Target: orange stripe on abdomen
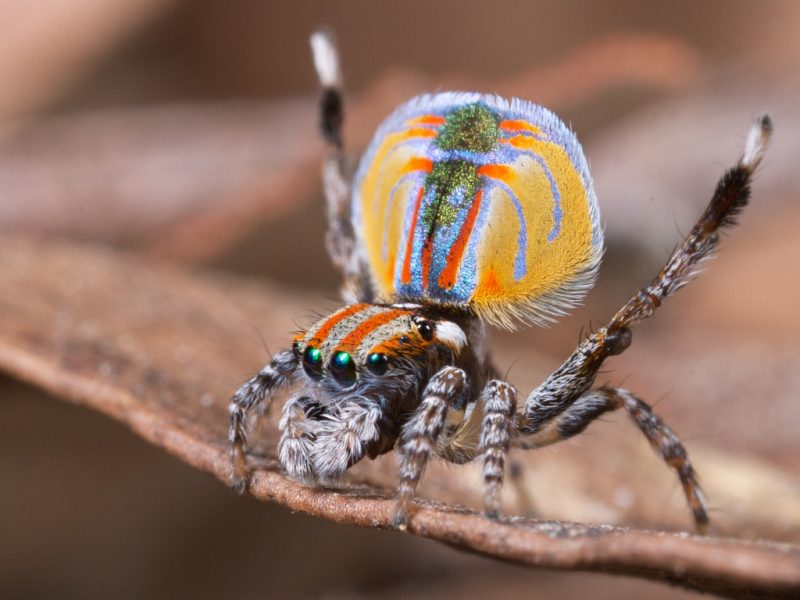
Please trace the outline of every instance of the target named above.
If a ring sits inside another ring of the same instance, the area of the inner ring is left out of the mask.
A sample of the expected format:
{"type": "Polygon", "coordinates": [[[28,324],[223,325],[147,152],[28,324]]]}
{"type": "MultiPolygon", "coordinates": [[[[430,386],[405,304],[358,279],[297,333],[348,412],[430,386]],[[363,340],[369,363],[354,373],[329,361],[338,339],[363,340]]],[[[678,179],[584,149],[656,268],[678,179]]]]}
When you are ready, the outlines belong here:
{"type": "Polygon", "coordinates": [[[477,174],[489,177],[493,179],[498,179],[508,184],[513,175],[511,168],[505,165],[497,164],[485,164],[477,168],[477,174]]]}
{"type": "Polygon", "coordinates": [[[415,203],[411,225],[408,235],[408,239],[406,249],[401,276],[401,283],[408,285],[411,281],[411,261],[413,249],[414,235],[418,219],[420,207],[425,190],[425,188],[421,186],[415,203]]]}
{"type": "Polygon", "coordinates": [[[415,157],[408,160],[408,161],[401,171],[402,174],[405,174],[416,171],[430,172],[434,166],[430,159],[418,157],[415,157]]]}
{"type": "Polygon", "coordinates": [[[404,315],[412,314],[412,311],[397,309],[387,309],[365,320],[343,338],[338,348],[349,352],[355,351],[364,338],[379,327],[388,323],[404,315]]]}
{"type": "Polygon", "coordinates": [[[482,275],[474,293],[472,298],[478,298],[483,299],[496,297],[502,295],[503,289],[494,271],[489,267],[482,275]]]}
{"type": "Polygon", "coordinates": [[[446,258],[446,264],[439,277],[438,282],[439,287],[443,289],[451,289],[455,283],[456,277],[467,245],[472,233],[480,208],[482,200],[482,190],[478,190],[474,198],[458,235],[446,258]]]}
{"type": "Polygon", "coordinates": [[[429,280],[432,258],[433,242],[432,238],[426,237],[422,247],[420,260],[421,264],[421,286],[424,291],[427,291],[429,280]]]}
{"type": "Polygon", "coordinates": [[[418,128],[410,128],[398,134],[399,140],[403,140],[412,138],[417,137],[430,138],[434,138],[438,136],[438,132],[434,129],[418,128]]]}
{"type": "Polygon", "coordinates": [[[430,125],[439,126],[444,124],[446,120],[445,118],[437,115],[422,115],[406,122],[407,125],[415,125],[419,124],[424,125],[430,125]]]}
{"type": "Polygon", "coordinates": [[[541,129],[538,127],[524,120],[505,120],[500,122],[499,127],[506,131],[528,131],[535,134],[541,134],[541,129]]]}

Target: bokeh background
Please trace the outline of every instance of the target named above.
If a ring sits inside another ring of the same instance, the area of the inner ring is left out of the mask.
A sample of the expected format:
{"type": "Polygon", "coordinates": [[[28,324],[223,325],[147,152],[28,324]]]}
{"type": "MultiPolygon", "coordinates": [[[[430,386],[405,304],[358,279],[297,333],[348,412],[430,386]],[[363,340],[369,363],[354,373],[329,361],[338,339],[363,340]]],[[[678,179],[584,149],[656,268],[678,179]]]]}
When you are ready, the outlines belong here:
{"type": "MultiPolygon", "coordinates": [[[[665,306],[654,321],[638,328],[632,350],[609,366],[608,381],[625,384],[653,401],[704,464],[727,460],[748,477],[766,520],[775,506],[784,512],[769,536],[800,541],[797,498],[800,476],[798,333],[800,144],[800,5],[794,2],[502,1],[317,2],[176,0],[0,0],[0,230],[108,244],[152,259],[272,282],[305,299],[297,317],[335,306],[336,277],[323,248],[324,225],[318,171],[321,147],[315,135],[315,83],[306,37],[321,24],[332,26],[338,37],[347,87],[347,146],[355,160],[379,122],[393,107],[418,92],[462,88],[516,95],[548,105],[574,126],[590,159],[608,235],[608,252],[597,287],[575,314],[553,328],[495,335],[498,361],[525,392],[572,350],[582,326],[608,318],[619,304],[652,276],[705,202],[722,170],[738,158],[750,121],[763,110],[773,114],[775,141],[756,181],[754,203],[705,276],[665,306]]],[[[600,575],[537,572],[484,560],[407,536],[339,527],[232,494],[220,484],[146,444],[114,421],[5,378],[0,385],[0,598],[276,597],[381,598],[509,597],[687,598],[695,595],[654,584],[600,575]]],[[[624,456],[593,457],[593,442],[604,437],[640,444],[632,427],[615,415],[563,449],[541,451],[541,461],[557,472],[560,460],[597,460],[624,478],[624,456]]],[[[685,516],[679,486],[667,476],[662,510],[685,516]]],[[[274,350],[292,329],[263,331],[252,330],[274,350]]],[[[591,513],[598,522],[615,520],[614,504],[599,500],[591,513]]],[[[543,488],[536,501],[547,517],[549,489],[543,488]]],[[[736,511],[722,500],[716,511],[736,511]]],[[[259,365],[242,365],[242,377],[259,365]]]]}

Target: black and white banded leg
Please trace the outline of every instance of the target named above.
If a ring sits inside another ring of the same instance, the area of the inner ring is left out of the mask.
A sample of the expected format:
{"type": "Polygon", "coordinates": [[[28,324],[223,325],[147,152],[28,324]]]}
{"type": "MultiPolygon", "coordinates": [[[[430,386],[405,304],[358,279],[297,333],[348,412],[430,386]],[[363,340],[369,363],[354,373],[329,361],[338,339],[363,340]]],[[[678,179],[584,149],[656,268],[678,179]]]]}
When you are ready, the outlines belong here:
{"type": "Polygon", "coordinates": [[[594,421],[607,412],[623,408],[647,439],[651,446],[676,473],[680,481],[696,525],[701,532],[706,530],[709,523],[707,503],[685,448],[676,434],[653,410],[648,404],[624,388],[603,387],[598,389],[587,391],[557,417],[553,418],[537,432],[522,440],[520,444],[525,448],[538,448],[565,440],[581,433],[594,421]]]}
{"type": "Polygon", "coordinates": [[[412,499],[430,456],[434,452],[447,419],[448,406],[461,408],[465,404],[468,391],[467,377],[463,370],[455,367],[444,367],[431,378],[424,389],[421,402],[410,419],[404,426],[398,446],[400,457],[400,479],[397,502],[393,517],[393,526],[405,529],[412,499]]]}
{"type": "Polygon", "coordinates": [[[238,493],[243,493],[247,488],[249,477],[245,456],[247,441],[247,422],[249,415],[266,412],[271,397],[270,393],[275,388],[286,384],[297,367],[297,356],[291,351],[284,351],[275,355],[269,364],[246,382],[234,393],[229,408],[229,438],[232,467],[231,484],[238,493]]]}
{"type": "MultiPolygon", "coordinates": [[[[538,437],[540,441],[553,434],[558,442],[558,428],[552,423],[566,412],[574,416],[584,409],[590,412],[592,399],[584,396],[593,384],[599,369],[609,356],[621,354],[630,346],[632,339],[631,325],[641,320],[651,317],[664,300],[691,280],[699,263],[711,256],[718,246],[721,229],[735,224],[735,218],[748,203],[752,176],[763,158],[772,130],[772,123],[767,115],[757,117],[749,133],[743,156],[737,164],[725,172],[719,181],[708,205],[688,235],[672,254],[662,269],[649,285],[638,292],[618,311],[607,325],[590,334],[567,360],[530,394],[523,409],[519,424],[519,445],[532,443],[521,436],[538,437]],[[584,404],[571,408],[582,399],[584,404]]],[[[699,491],[694,495],[691,491],[694,474],[686,472],[682,478],[698,529],[704,529],[707,518],[700,509],[704,504],[693,497],[701,498],[699,491]]],[[[633,405],[626,401],[625,406],[633,405]]]]}
{"type": "Polygon", "coordinates": [[[694,469],[683,445],[678,437],[651,408],[648,404],[627,390],[620,388],[612,388],[604,387],[597,391],[609,398],[609,402],[620,402],[631,418],[645,436],[653,449],[661,456],[666,463],[676,471],[694,518],[698,530],[705,533],[709,524],[707,502],[694,469]]]}
{"type": "Polygon", "coordinates": [[[499,513],[499,496],[503,484],[506,456],[509,450],[513,420],[516,409],[516,391],[513,386],[503,381],[495,380],[488,383],[482,392],[479,401],[484,409],[479,441],[479,450],[483,463],[483,477],[485,485],[484,508],[486,515],[495,519],[499,513]]]}
{"type": "Polygon", "coordinates": [[[350,214],[351,187],[345,174],[342,127],[344,119],[344,107],[341,70],[337,51],[331,33],[327,31],[318,31],[311,36],[310,41],[315,68],[322,87],[319,106],[320,122],[320,131],[328,149],[322,170],[323,185],[327,206],[328,228],[326,239],[327,249],[335,266],[340,270],[344,278],[342,296],[346,303],[372,302],[373,294],[366,270],[359,258],[350,214]]]}

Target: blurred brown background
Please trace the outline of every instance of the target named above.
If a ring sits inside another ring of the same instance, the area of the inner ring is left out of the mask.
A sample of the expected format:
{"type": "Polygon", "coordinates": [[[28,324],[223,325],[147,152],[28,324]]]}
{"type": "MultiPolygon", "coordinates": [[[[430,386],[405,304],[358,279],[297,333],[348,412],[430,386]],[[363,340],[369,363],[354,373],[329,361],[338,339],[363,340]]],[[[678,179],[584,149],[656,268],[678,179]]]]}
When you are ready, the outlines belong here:
{"type": "MultiPolygon", "coordinates": [[[[582,326],[608,318],[619,303],[652,276],[707,199],[722,170],[737,158],[753,115],[769,110],[776,125],[774,142],[755,184],[754,202],[706,275],[664,307],[653,322],[638,328],[631,352],[609,364],[608,380],[634,389],[653,402],[693,450],[705,482],[716,485],[702,462],[728,460],[752,480],[767,522],[772,506],[788,506],[791,516],[769,535],[797,543],[800,538],[797,498],[800,476],[798,336],[798,201],[800,6],[796,2],[696,3],[465,1],[383,3],[356,1],[306,3],[196,0],[0,0],[0,230],[57,236],[113,245],[163,261],[181,262],[275,282],[307,299],[296,318],[334,307],[337,280],[324,252],[313,75],[306,37],[323,23],[337,32],[348,91],[347,145],[355,157],[391,108],[416,93],[456,87],[523,96],[551,107],[575,127],[591,163],[608,235],[608,253],[597,287],[577,313],[551,329],[496,334],[498,358],[524,393],[573,348],[582,326]],[[765,472],[775,486],[760,485],[765,472]]],[[[9,379],[0,382],[0,597],[299,597],[360,598],[502,596],[629,598],[676,598],[694,595],[643,582],[603,576],[537,572],[493,563],[407,536],[339,527],[231,494],[223,486],[151,447],[108,418],[59,402],[9,379]]],[[[557,470],[559,460],[589,460],[594,441],[605,437],[638,443],[634,429],[615,415],[563,449],[544,450],[534,459],[557,470]]],[[[666,476],[664,511],[685,511],[677,484],[666,476]]],[[[255,322],[253,332],[275,350],[295,327],[261,332],[255,322]]],[[[614,521],[616,512],[598,500],[594,518],[614,521]]],[[[625,456],[613,456],[614,472],[625,477],[625,456]]],[[[735,502],[717,497],[717,511],[736,511],[735,502]]],[[[548,517],[548,491],[540,489],[537,504],[548,517]]],[[[242,377],[259,365],[242,365],[242,377]]]]}

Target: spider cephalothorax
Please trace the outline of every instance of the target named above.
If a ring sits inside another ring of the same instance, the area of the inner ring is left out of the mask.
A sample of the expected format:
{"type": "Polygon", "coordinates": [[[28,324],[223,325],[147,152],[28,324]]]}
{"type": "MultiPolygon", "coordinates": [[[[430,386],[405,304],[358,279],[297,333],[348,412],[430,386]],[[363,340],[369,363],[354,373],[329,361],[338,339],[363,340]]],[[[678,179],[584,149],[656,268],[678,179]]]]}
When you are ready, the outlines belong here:
{"type": "Polygon", "coordinates": [[[592,387],[604,359],[624,352],[631,343],[631,324],[650,316],[663,300],[690,280],[697,264],[714,252],[721,227],[733,224],[735,215],[747,204],[750,178],[761,160],[772,126],[767,116],[759,117],[751,130],[742,160],[722,177],[705,212],[650,285],[635,294],[606,325],[589,334],[572,355],[518,406],[516,389],[499,378],[487,353],[484,322],[513,329],[515,323],[551,321],[580,300],[594,281],[603,246],[599,212],[586,160],[574,133],[550,111],[532,103],[476,93],[444,93],[417,97],[398,109],[379,128],[356,173],[352,188],[342,172],[342,104],[338,58],[328,34],[312,35],[315,64],[323,85],[322,130],[332,149],[323,171],[329,218],[328,249],[344,277],[343,296],[349,304],[296,336],[291,349],[282,352],[237,391],[229,408],[234,487],[244,491],[249,477],[245,456],[247,416],[259,413],[274,387],[294,383],[296,390],[282,410],[278,456],[289,476],[309,484],[332,482],[363,456],[375,457],[396,448],[400,454],[400,487],[394,523],[402,527],[409,517],[410,503],[427,461],[433,454],[454,463],[482,459],[487,514],[496,514],[507,452],[511,447],[536,448],[575,436],[606,411],[624,408],[657,452],[677,473],[699,529],[708,523],[706,504],[683,445],[647,404],[623,388],[592,387]]]}
{"type": "MultiPolygon", "coordinates": [[[[279,457],[290,475],[304,481],[334,481],[345,469],[365,455],[374,457],[392,449],[400,433],[403,421],[417,406],[419,397],[428,381],[445,366],[452,366],[468,374],[472,386],[479,386],[486,378],[472,353],[466,333],[458,323],[440,316],[420,305],[410,304],[382,305],[361,303],[348,306],[321,320],[304,333],[297,336],[291,353],[304,384],[303,392],[287,403],[281,424],[282,436],[279,446],[279,457]]],[[[474,394],[465,388],[455,403],[454,410],[464,410],[474,394]]]]}

